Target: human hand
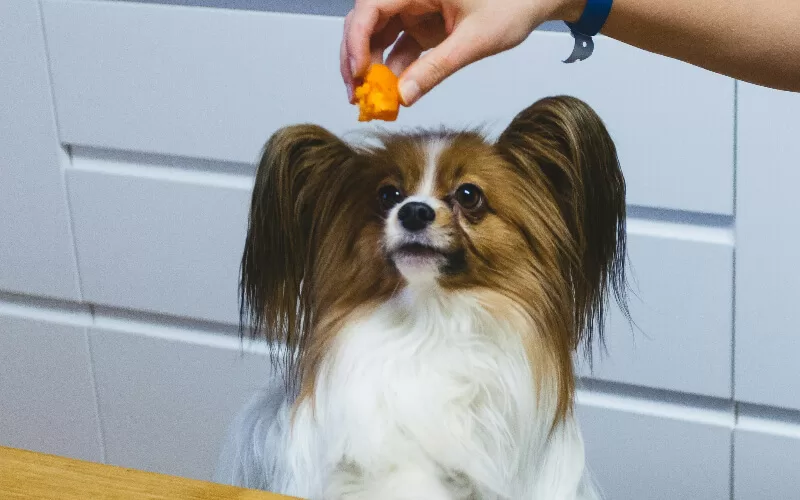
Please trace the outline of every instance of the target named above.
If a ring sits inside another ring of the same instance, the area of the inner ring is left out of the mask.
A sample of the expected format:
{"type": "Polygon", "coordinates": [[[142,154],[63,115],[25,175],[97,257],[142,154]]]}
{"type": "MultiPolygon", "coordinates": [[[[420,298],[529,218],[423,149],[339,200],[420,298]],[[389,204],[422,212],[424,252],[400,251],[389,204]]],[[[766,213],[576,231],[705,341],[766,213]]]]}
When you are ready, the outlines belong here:
{"type": "Polygon", "coordinates": [[[549,20],[576,21],[580,16],[587,0],[356,0],[354,8],[346,17],[343,38],[340,51],[340,70],[346,86],[350,102],[354,103],[353,90],[371,63],[385,63],[400,79],[399,86],[402,103],[408,107],[453,73],[473,62],[517,46],[540,24],[549,20]],[[393,44],[393,48],[384,62],[384,52],[393,44]]]}

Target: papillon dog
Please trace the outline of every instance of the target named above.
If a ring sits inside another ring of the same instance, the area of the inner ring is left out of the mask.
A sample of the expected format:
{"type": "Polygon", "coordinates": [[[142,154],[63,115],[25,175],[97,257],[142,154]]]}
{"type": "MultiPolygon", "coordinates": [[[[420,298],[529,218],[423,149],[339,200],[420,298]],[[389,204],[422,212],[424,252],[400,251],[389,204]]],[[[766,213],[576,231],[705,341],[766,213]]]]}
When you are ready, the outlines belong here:
{"type": "Polygon", "coordinates": [[[353,146],[317,125],[290,126],[277,131],[266,144],[256,177],[241,268],[242,324],[269,343],[283,375],[250,402],[235,421],[221,458],[217,480],[314,500],[453,500],[502,499],[568,500],[598,497],[586,470],[583,442],[573,409],[576,379],[572,354],[602,336],[604,316],[612,293],[625,310],[625,185],[614,143],[597,113],[579,99],[560,96],[540,100],[517,115],[495,141],[473,131],[423,131],[383,134],[367,145],[353,146]]]}

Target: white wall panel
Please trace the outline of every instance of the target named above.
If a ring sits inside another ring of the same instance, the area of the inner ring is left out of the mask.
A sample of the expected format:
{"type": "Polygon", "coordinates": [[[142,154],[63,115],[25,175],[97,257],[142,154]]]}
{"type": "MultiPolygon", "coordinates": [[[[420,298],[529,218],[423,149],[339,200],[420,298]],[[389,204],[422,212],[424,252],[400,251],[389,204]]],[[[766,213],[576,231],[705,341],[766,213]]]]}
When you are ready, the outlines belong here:
{"type": "MultiPolygon", "coordinates": [[[[53,56],[53,75],[63,139],[68,143],[252,163],[267,136],[283,125],[310,120],[340,132],[359,129],[356,110],[347,104],[337,66],[342,19],[310,16],[131,3],[46,0],[44,4],[48,38],[53,56]]],[[[487,124],[495,132],[519,111],[541,96],[565,93],[584,98],[598,110],[616,137],[630,188],[629,200],[632,204],[727,214],[732,214],[734,81],[603,38],[599,39],[594,57],[578,65],[564,65],[558,60],[569,53],[573,42],[568,34],[537,32],[520,48],[475,65],[459,73],[410,110],[403,110],[397,126],[446,124],[460,126],[487,124]]]]}
{"type": "MultiPolygon", "coordinates": [[[[207,480],[211,479],[226,430],[235,414],[254,392],[265,385],[270,372],[267,356],[242,352],[239,339],[170,328],[128,325],[118,322],[90,330],[91,340],[96,369],[100,412],[103,420],[108,463],[175,475],[207,480]]],[[[97,324],[109,323],[100,319],[97,324]]]]}
{"type": "Polygon", "coordinates": [[[20,293],[75,300],[80,298],[66,199],[60,167],[62,152],[59,144],[48,72],[48,64],[38,2],[27,0],[3,0],[0,4],[0,289],[20,293]]]}
{"type": "Polygon", "coordinates": [[[664,410],[657,405],[646,401],[637,403],[607,404],[604,397],[582,398],[587,400],[579,406],[578,413],[584,434],[588,466],[608,500],[672,500],[679,499],[730,500],[729,476],[731,465],[731,431],[733,417],[713,414],[711,410],[677,411],[671,408],[664,410]]]}
{"type": "MultiPolygon", "coordinates": [[[[206,7],[222,7],[236,9],[242,9],[275,12],[296,13],[305,14],[345,16],[353,7],[353,0],[327,0],[323,2],[318,0],[122,0],[126,1],[135,1],[144,3],[176,5],[186,5],[206,7]]],[[[120,1],[118,0],[102,0],[106,1],[120,1]]]]}
{"type": "Polygon", "coordinates": [[[744,417],[740,419],[740,427],[734,434],[735,445],[734,462],[734,500],[785,499],[797,498],[800,494],[800,474],[797,469],[800,462],[800,423],[781,423],[758,418],[744,417]]]}
{"type": "Polygon", "coordinates": [[[67,180],[75,221],[75,235],[83,288],[86,299],[94,303],[226,323],[238,323],[238,271],[245,235],[251,185],[251,177],[213,174],[188,174],[168,168],[146,167],[129,169],[123,164],[100,163],[103,167],[111,165],[108,170],[93,169],[94,162],[76,160],[74,164],[88,167],[67,170],[67,180]]]}
{"type": "MultiPolygon", "coordinates": [[[[29,308],[19,308],[9,315],[6,305],[0,303],[0,445],[27,449],[99,462],[103,460],[101,437],[95,397],[86,327],[73,319],[66,323],[26,317],[29,308]]],[[[88,324],[88,312],[83,322],[88,324]]]]}
{"type": "Polygon", "coordinates": [[[800,286],[800,267],[798,263],[800,236],[798,217],[800,206],[797,190],[800,180],[800,126],[800,95],[774,91],[742,83],[739,89],[739,116],[737,202],[737,247],[736,270],[737,288],[736,311],[736,395],[739,400],[800,410],[800,308],[797,303],[800,286]]]}
{"type": "Polygon", "coordinates": [[[598,379],[725,398],[731,397],[733,270],[733,236],[724,229],[695,227],[682,227],[666,223],[631,221],[628,225],[631,293],[629,298],[632,326],[615,307],[607,325],[606,352],[596,346],[592,369],[584,362],[580,364],[580,374],[598,379]]]}

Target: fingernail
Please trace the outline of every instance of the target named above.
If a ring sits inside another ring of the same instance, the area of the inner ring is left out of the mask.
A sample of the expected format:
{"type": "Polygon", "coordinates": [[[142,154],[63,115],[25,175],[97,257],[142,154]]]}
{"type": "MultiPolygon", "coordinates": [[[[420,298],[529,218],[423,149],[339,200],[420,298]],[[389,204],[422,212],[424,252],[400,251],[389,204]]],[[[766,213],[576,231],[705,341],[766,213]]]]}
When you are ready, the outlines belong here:
{"type": "Polygon", "coordinates": [[[353,93],[354,93],[352,84],[348,84],[350,83],[346,84],[346,88],[348,97],[348,100],[351,104],[353,101],[353,93]]]}
{"type": "Polygon", "coordinates": [[[420,87],[415,81],[411,80],[405,80],[400,83],[399,89],[400,95],[402,101],[405,106],[409,106],[413,104],[419,97],[420,91],[420,87]]]}
{"type": "Polygon", "coordinates": [[[358,68],[355,59],[351,57],[349,61],[349,63],[351,71],[352,76],[356,76],[356,75],[358,68]]]}

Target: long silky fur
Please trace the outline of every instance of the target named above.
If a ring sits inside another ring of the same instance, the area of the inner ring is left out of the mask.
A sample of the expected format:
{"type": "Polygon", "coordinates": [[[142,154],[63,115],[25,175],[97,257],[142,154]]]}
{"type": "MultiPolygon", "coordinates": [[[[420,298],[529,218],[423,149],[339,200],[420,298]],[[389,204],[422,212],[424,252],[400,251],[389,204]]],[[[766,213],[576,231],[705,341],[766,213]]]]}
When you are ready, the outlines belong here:
{"type": "Polygon", "coordinates": [[[563,274],[572,285],[575,339],[576,347],[581,343],[590,362],[593,342],[604,343],[605,320],[610,290],[625,317],[630,319],[627,303],[626,260],[626,187],[614,143],[600,117],[584,101],[568,96],[559,96],[540,100],[517,115],[497,142],[511,162],[521,167],[544,172],[549,180],[550,188],[558,202],[571,237],[563,246],[563,274]]]}
{"type": "Polygon", "coordinates": [[[265,145],[257,173],[251,204],[247,233],[240,271],[240,323],[243,335],[249,327],[253,336],[268,340],[274,366],[280,366],[290,389],[297,390],[295,384],[300,378],[299,365],[313,320],[314,306],[312,283],[308,275],[318,257],[318,231],[323,230],[330,215],[325,213],[319,199],[330,177],[345,174],[355,154],[345,143],[323,128],[312,125],[299,125],[284,128],[275,133],[265,145]]]}

